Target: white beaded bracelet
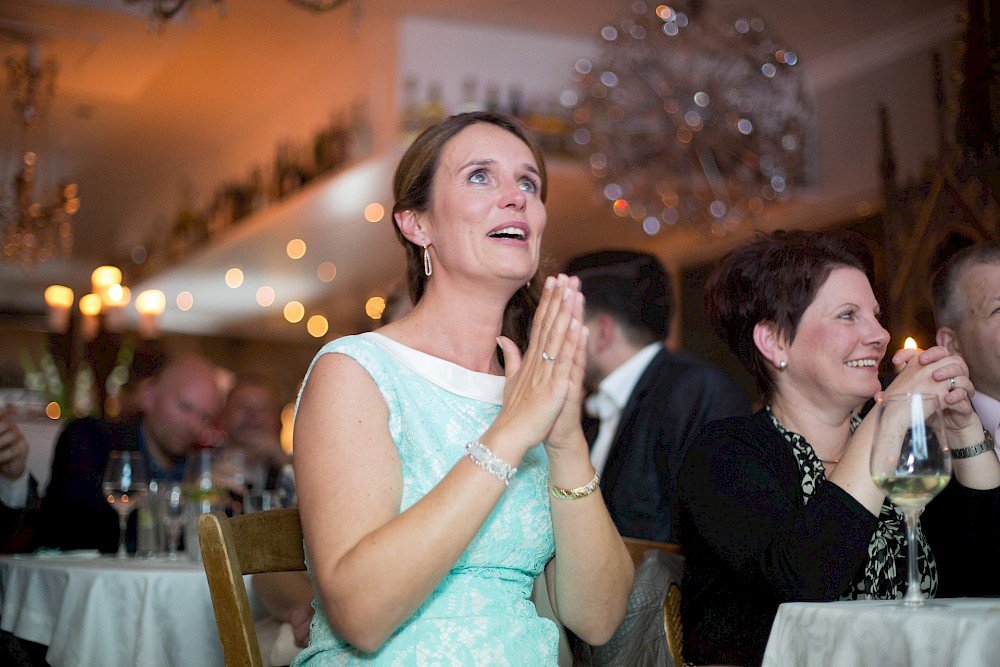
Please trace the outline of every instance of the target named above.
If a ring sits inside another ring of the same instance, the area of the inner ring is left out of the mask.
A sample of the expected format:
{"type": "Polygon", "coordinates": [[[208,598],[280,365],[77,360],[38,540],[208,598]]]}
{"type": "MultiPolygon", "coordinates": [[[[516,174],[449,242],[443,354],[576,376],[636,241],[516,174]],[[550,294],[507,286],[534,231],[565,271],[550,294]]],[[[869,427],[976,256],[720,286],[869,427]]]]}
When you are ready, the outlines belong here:
{"type": "Polygon", "coordinates": [[[493,475],[509,486],[510,482],[518,468],[511,466],[498,457],[488,448],[480,442],[476,441],[466,443],[465,447],[466,455],[478,466],[487,472],[493,475]]]}

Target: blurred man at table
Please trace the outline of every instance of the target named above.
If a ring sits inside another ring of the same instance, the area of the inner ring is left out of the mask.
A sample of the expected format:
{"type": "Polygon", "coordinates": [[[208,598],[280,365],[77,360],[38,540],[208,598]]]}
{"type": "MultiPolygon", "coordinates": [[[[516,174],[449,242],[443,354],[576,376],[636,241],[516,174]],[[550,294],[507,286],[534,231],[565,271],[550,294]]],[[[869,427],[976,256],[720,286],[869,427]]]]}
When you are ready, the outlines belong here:
{"type": "Polygon", "coordinates": [[[591,446],[591,461],[601,476],[601,489],[611,517],[623,536],[665,542],[677,541],[672,513],[676,498],[676,475],[689,442],[706,422],[750,413],[750,402],[731,378],[717,368],[689,354],[670,351],[663,343],[669,334],[672,312],[672,287],[666,270],[655,256],[636,252],[609,250],[577,257],[567,262],[565,273],[580,277],[585,303],[585,324],[589,330],[585,387],[592,393],[586,402],[585,431],[591,446]]]}
{"type": "MultiPolygon", "coordinates": [[[[253,509],[260,509],[261,491],[287,495],[294,494],[294,488],[283,484],[283,474],[291,459],[281,446],[281,411],[283,406],[278,387],[266,377],[258,375],[245,375],[238,378],[229,392],[218,420],[219,427],[225,435],[218,471],[220,477],[229,481],[230,488],[245,504],[249,501],[253,509]]],[[[286,504],[277,498],[276,507],[286,504]]],[[[287,497],[288,504],[294,502],[294,498],[287,497]]]]}
{"type": "Polygon", "coordinates": [[[25,549],[31,537],[31,525],[26,513],[38,503],[36,484],[28,470],[27,463],[29,448],[27,441],[16,424],[5,411],[0,410],[0,553],[8,553],[25,549]]]}
{"type": "MultiPolygon", "coordinates": [[[[971,401],[984,426],[996,439],[1000,437],[1000,242],[974,244],[953,255],[941,269],[937,271],[932,280],[932,293],[935,318],[938,327],[936,338],[938,344],[963,357],[968,365],[970,378],[975,388],[971,401]]],[[[1000,456],[1000,448],[995,452],[1000,456]]]]}
{"type": "MultiPolygon", "coordinates": [[[[98,549],[103,552],[115,552],[118,541],[118,525],[116,515],[104,498],[101,483],[110,450],[136,450],[143,454],[149,479],[181,480],[186,455],[204,436],[215,420],[222,406],[222,397],[218,383],[218,368],[201,356],[185,356],[169,362],[142,389],[140,414],[125,422],[115,423],[86,418],[71,422],[60,436],[55,449],[49,486],[42,501],[42,545],[64,549],[98,549]]],[[[127,542],[131,551],[135,549],[135,514],[130,519],[127,542]]]]}
{"type": "MultiPolygon", "coordinates": [[[[295,500],[294,480],[285,471],[290,468],[290,459],[280,444],[282,402],[278,388],[268,378],[257,375],[246,375],[239,378],[228,394],[218,421],[220,429],[226,434],[222,447],[225,453],[240,453],[238,457],[221,456],[220,477],[232,480],[231,490],[241,496],[243,511],[291,506],[295,500]],[[272,503],[263,503],[264,493],[271,493],[272,503]],[[240,474],[245,475],[242,481],[236,477],[240,474]]],[[[290,663],[299,650],[308,644],[313,595],[312,587],[305,572],[279,572],[253,575],[252,590],[267,612],[266,616],[254,620],[264,664],[283,665],[290,663]]]]}

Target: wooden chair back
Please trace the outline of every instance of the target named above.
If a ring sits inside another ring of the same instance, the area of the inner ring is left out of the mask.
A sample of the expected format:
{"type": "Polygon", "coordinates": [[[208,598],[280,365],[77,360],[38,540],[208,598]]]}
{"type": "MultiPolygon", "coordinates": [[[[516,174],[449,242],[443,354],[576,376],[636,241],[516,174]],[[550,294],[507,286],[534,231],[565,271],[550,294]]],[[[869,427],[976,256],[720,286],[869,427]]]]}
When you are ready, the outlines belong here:
{"type": "Polygon", "coordinates": [[[199,520],[199,542],[225,661],[226,667],[263,667],[243,575],[270,572],[306,570],[304,555],[302,532],[297,508],[255,512],[229,519],[223,512],[204,513],[199,520]]]}
{"type": "MultiPolygon", "coordinates": [[[[664,602],[663,614],[664,630],[667,641],[668,649],[676,667],[683,667],[684,663],[682,655],[683,637],[683,629],[681,617],[681,590],[678,582],[671,582],[664,602]]],[[[668,543],[632,538],[622,538],[628,550],[636,568],[640,565],[646,552],[651,549],[658,550],[673,554],[682,555],[681,545],[674,543],[668,543]]]]}

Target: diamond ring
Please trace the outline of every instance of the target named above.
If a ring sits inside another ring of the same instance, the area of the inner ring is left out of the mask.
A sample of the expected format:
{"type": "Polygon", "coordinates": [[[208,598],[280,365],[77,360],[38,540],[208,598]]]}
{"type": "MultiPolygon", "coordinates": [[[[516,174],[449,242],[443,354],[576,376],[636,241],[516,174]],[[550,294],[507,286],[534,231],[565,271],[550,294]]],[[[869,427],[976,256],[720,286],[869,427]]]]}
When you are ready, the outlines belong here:
{"type": "Polygon", "coordinates": [[[542,351],[541,355],[543,360],[549,362],[553,362],[557,361],[555,356],[551,356],[544,351],[542,351]]]}

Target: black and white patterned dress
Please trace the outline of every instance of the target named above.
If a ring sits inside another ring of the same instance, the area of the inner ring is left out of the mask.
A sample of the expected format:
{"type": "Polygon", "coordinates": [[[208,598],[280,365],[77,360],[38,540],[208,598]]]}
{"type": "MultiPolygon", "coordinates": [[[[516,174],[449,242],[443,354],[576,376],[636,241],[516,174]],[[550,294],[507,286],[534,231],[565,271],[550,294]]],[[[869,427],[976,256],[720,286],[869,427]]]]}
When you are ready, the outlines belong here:
{"type": "MultiPolygon", "coordinates": [[[[881,508],[878,526],[871,538],[864,568],[860,570],[846,593],[840,599],[887,599],[902,598],[906,591],[907,581],[907,542],[905,520],[902,514],[887,498],[881,508]]],[[[826,482],[824,467],[812,447],[802,435],[786,429],[778,420],[768,405],[767,412],[772,424],[790,446],[802,476],[801,483],[804,505],[808,503],[818,487],[826,482]]],[[[930,598],[936,594],[938,586],[938,574],[935,560],[922,531],[918,530],[918,571],[921,592],[930,598]]],[[[854,413],[851,418],[851,431],[855,429],[862,419],[854,413]]]]}

